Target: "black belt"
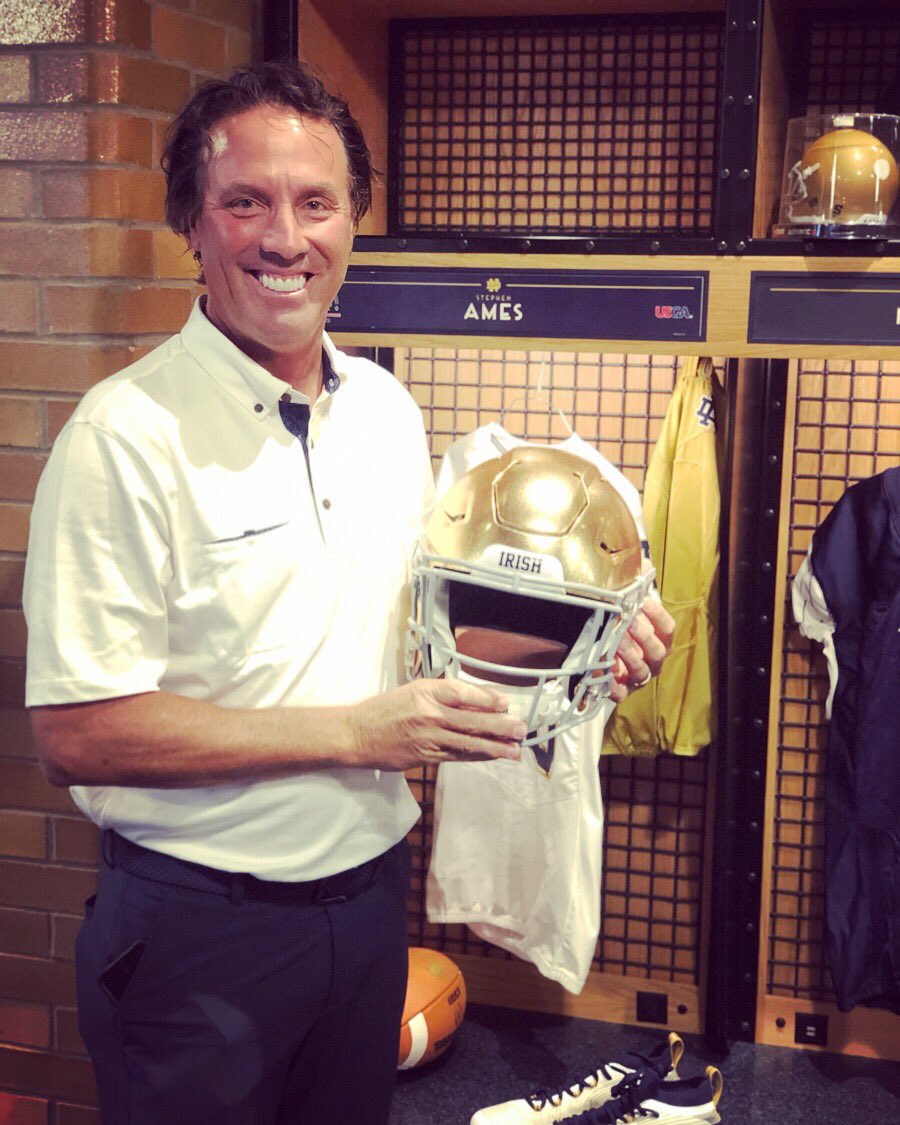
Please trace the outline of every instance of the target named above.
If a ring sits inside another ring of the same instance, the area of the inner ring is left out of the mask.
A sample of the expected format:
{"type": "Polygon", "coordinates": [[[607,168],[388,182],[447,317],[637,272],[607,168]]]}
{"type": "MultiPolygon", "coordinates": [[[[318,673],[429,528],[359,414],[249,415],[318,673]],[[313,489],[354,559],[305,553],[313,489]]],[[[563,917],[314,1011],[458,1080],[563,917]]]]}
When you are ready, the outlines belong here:
{"type": "Polygon", "coordinates": [[[378,856],[352,869],[320,879],[304,882],[287,882],[264,880],[246,873],[231,873],[184,860],[138,845],[111,829],[102,833],[102,855],[107,867],[118,867],[138,877],[212,894],[227,896],[237,905],[245,898],[299,905],[314,904],[323,905],[344,902],[356,896],[370,884],[383,856],[378,856]]]}

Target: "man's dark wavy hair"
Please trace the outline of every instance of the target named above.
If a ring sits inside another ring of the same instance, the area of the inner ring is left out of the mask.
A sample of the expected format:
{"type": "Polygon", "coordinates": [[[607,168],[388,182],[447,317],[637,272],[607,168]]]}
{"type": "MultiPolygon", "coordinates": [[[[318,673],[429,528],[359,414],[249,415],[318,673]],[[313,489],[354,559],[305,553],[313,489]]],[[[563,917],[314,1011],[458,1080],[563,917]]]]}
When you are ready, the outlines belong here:
{"type": "Polygon", "coordinates": [[[239,67],[228,78],[209,80],[198,87],[180,113],[168,127],[161,163],[166,177],[166,219],[175,232],[187,237],[202,211],[206,166],[212,151],[211,132],[223,119],[262,105],[291,108],[303,116],[332,125],[342,139],[349,165],[349,187],[353,221],[357,225],[371,205],[373,171],[370,154],[362,132],[345,102],[331,93],[307,66],[293,61],[279,61],[239,67]]]}

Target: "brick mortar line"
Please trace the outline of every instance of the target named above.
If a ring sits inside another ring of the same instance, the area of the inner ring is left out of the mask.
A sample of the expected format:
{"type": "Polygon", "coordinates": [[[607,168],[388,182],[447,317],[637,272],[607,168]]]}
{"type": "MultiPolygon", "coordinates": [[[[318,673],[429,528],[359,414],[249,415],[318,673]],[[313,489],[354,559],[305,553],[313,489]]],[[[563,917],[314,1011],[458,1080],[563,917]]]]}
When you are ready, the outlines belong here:
{"type": "MultiPolygon", "coordinates": [[[[86,39],[73,40],[62,42],[29,42],[16,44],[0,43],[0,59],[7,57],[36,56],[56,54],[69,55],[89,53],[103,55],[115,54],[130,58],[148,60],[165,64],[182,65],[182,69],[200,69],[190,64],[185,64],[185,60],[173,59],[159,53],[153,42],[154,36],[151,18],[151,44],[149,48],[137,47],[132,44],[113,42],[97,42],[86,39]]],[[[219,28],[253,38],[253,29],[246,30],[241,26],[175,8],[169,10],[213,28],[219,28]]]]}
{"type": "MultiPolygon", "coordinates": [[[[62,342],[68,345],[81,344],[95,347],[114,342],[115,347],[121,347],[123,339],[134,341],[134,347],[155,346],[168,340],[175,333],[134,333],[130,335],[111,335],[95,333],[70,334],[62,342]]],[[[9,333],[0,335],[0,343],[49,343],[60,342],[54,334],[37,334],[9,333]]]]}
{"type": "MultiPolygon", "coordinates": [[[[106,168],[116,171],[135,171],[162,174],[162,169],[157,165],[145,165],[118,161],[76,160],[64,162],[57,161],[0,160],[0,171],[20,171],[34,173],[80,172],[106,168]]],[[[37,219],[44,219],[44,216],[33,216],[37,219]]],[[[10,215],[11,220],[19,217],[10,215]]],[[[51,218],[45,221],[56,221],[51,218]]]]}
{"type": "Polygon", "coordinates": [[[195,283],[187,279],[157,276],[153,274],[143,275],[136,274],[96,275],[86,276],[82,274],[64,275],[0,274],[0,282],[36,282],[40,284],[65,285],[80,289],[105,288],[113,284],[122,289],[151,288],[170,288],[175,289],[188,288],[195,283]],[[124,286],[123,282],[132,283],[124,286]]]}
{"type": "Polygon", "coordinates": [[[53,819],[45,814],[44,819],[44,846],[48,855],[53,855],[54,846],[56,838],[56,832],[53,825],[53,819]]]}
{"type": "MultiPolygon", "coordinates": [[[[90,862],[64,859],[49,855],[42,857],[25,857],[20,855],[0,852],[0,859],[8,861],[22,862],[32,865],[53,865],[69,871],[74,870],[91,872],[95,871],[99,859],[90,862]]],[[[0,812],[43,815],[49,819],[49,813],[45,810],[25,808],[0,807],[0,812]]]]}
{"type": "MultiPolygon", "coordinates": [[[[159,117],[171,119],[176,114],[142,105],[138,102],[73,100],[64,102],[56,101],[39,101],[36,97],[36,91],[30,91],[29,100],[21,102],[0,102],[0,112],[7,113],[30,111],[65,111],[78,112],[85,109],[106,110],[114,110],[124,113],[155,115],[159,117]]],[[[194,77],[209,78],[222,77],[222,71],[181,64],[182,60],[172,59],[164,59],[154,56],[150,61],[159,62],[185,71],[194,77]]]]}
{"type": "MultiPolygon", "coordinates": [[[[28,860],[34,863],[57,866],[64,870],[72,870],[77,865],[81,871],[85,869],[84,861],[74,861],[61,859],[49,854],[42,857],[26,857],[16,853],[4,852],[0,851],[0,861],[17,861],[28,860]]],[[[46,817],[45,811],[34,809],[0,808],[0,814],[42,816],[46,817]]]]}
{"type": "MultiPolygon", "coordinates": [[[[0,389],[0,401],[6,398],[24,398],[30,400],[40,397],[55,397],[59,395],[80,395],[86,392],[63,390],[58,392],[54,389],[42,388],[19,388],[2,385],[0,389]]],[[[5,452],[10,451],[10,446],[0,444],[0,451],[5,452]]]]}
{"type": "MultiPolygon", "coordinates": [[[[34,282],[40,284],[69,286],[73,288],[82,289],[98,288],[103,290],[114,284],[118,289],[129,288],[186,288],[194,284],[187,279],[156,276],[151,274],[143,275],[132,273],[118,275],[94,275],[86,276],[82,274],[65,275],[49,274],[36,275],[28,274],[0,274],[0,282],[13,283],[34,282]],[[185,285],[177,285],[177,281],[183,281],[185,285]]],[[[2,333],[0,338],[8,334],[2,333]]]]}
{"type": "MultiPolygon", "coordinates": [[[[90,1061],[85,1054],[78,1054],[49,1047],[39,1047],[29,1044],[5,1044],[0,1044],[0,1050],[11,1051],[25,1051],[32,1054],[50,1058],[81,1059],[86,1062],[90,1061]]],[[[63,1102],[66,1106],[74,1104],[69,1099],[69,1094],[47,1094],[46,1091],[31,1092],[17,1086],[13,1088],[7,1087],[0,1087],[3,1091],[12,1093],[23,1098],[32,1098],[52,1104],[58,1105],[63,1102]]],[[[41,1006],[57,1011],[62,1005],[49,1004],[41,1006]]],[[[40,960],[48,960],[46,957],[40,960]]]]}
{"type": "Polygon", "coordinates": [[[160,278],[152,277],[144,278],[133,275],[117,275],[111,278],[79,275],[69,278],[41,277],[17,278],[7,275],[2,280],[32,280],[44,285],[65,284],[72,284],[79,288],[107,288],[113,281],[122,289],[160,288],[191,289],[196,283],[184,278],[160,278]],[[122,286],[122,282],[131,283],[122,286]]]}
{"type": "MultiPolygon", "coordinates": [[[[22,912],[47,917],[59,912],[53,912],[41,908],[20,906],[22,907],[5,906],[7,907],[0,907],[0,909],[5,909],[18,910],[22,912]]],[[[24,954],[12,953],[7,951],[6,955],[13,956],[36,956],[32,954],[24,954]]],[[[66,917],[71,917],[71,915],[63,915],[66,917]]]]}
{"type": "MultiPolygon", "coordinates": [[[[50,962],[71,964],[74,962],[70,958],[66,958],[50,955],[44,955],[29,953],[6,953],[0,952],[0,957],[10,957],[23,958],[31,961],[50,962]]],[[[7,909],[30,909],[32,912],[45,915],[51,915],[51,910],[44,908],[32,908],[8,906],[7,909]]],[[[68,917],[78,917],[81,915],[65,915],[68,917]]],[[[61,1003],[59,1007],[66,1006],[61,1003]]],[[[18,1001],[27,1003],[30,1001],[18,1001]]]]}
{"type": "MultiPolygon", "coordinates": [[[[131,102],[84,100],[58,102],[31,100],[27,102],[0,102],[0,112],[10,113],[20,111],[59,111],[80,112],[86,110],[114,111],[135,116],[156,114],[159,118],[172,119],[176,114],[131,102]]],[[[216,76],[217,72],[192,68],[196,74],[216,76]]]]}
{"type": "MultiPolygon", "coordinates": [[[[63,161],[57,159],[44,161],[36,160],[16,160],[0,158],[0,171],[18,171],[36,173],[48,173],[90,171],[97,169],[107,169],[118,171],[152,173],[162,176],[162,167],[158,164],[141,164],[133,162],[92,159],[63,161]]],[[[10,218],[19,218],[19,216],[4,216],[3,219],[10,218]]]]}
{"type": "MultiPolygon", "coordinates": [[[[60,391],[31,388],[9,388],[0,386],[0,401],[9,398],[21,398],[27,401],[77,401],[87,392],[77,391],[60,391]]],[[[0,445],[0,452],[9,452],[14,449],[33,448],[4,445],[0,445]]]]}
{"type": "Polygon", "coordinates": [[[161,118],[171,119],[176,114],[135,103],[92,101],[71,102],[0,102],[0,112],[17,114],[35,112],[62,113],[77,113],[84,109],[103,110],[115,110],[123,114],[154,115],[161,118]]]}
{"type": "Polygon", "coordinates": [[[0,112],[39,111],[73,111],[81,107],[101,110],[105,112],[114,112],[123,116],[133,116],[153,120],[172,120],[174,114],[144,106],[129,103],[107,102],[74,102],[70,103],[29,101],[20,103],[10,102],[0,102],[0,112]]]}
{"type": "Polygon", "coordinates": [[[51,226],[62,226],[72,229],[118,229],[158,231],[167,231],[171,229],[163,220],[123,219],[109,217],[71,216],[63,217],[27,216],[9,216],[0,218],[0,232],[5,228],[15,228],[36,227],[41,229],[51,226]]]}
{"type": "MultiPolygon", "coordinates": [[[[93,112],[101,112],[115,111],[124,115],[135,116],[168,123],[176,114],[129,102],[114,102],[80,101],[61,103],[0,103],[0,114],[15,116],[27,116],[40,113],[53,115],[65,113],[78,116],[88,116],[93,112]]],[[[0,164],[27,163],[39,163],[36,161],[15,161],[3,158],[0,164]]],[[[205,77],[209,75],[216,76],[214,72],[197,72],[205,77]]],[[[76,161],[60,163],[78,163],[76,161]]],[[[45,163],[57,162],[49,160],[45,163]]]]}
{"type": "MultiPolygon", "coordinates": [[[[80,215],[66,218],[46,218],[42,216],[27,216],[0,218],[0,234],[4,230],[21,230],[26,227],[41,231],[52,226],[63,226],[69,231],[120,231],[146,231],[152,234],[158,231],[168,231],[172,229],[165,223],[153,219],[133,218],[126,219],[112,218],[92,218],[80,215]]],[[[0,272],[0,277],[10,276],[0,272]]]]}
{"type": "MultiPolygon", "coordinates": [[[[50,426],[48,405],[46,400],[43,396],[39,396],[38,399],[41,440],[40,449],[45,449],[50,450],[53,444],[49,437],[50,426]]],[[[29,521],[29,536],[30,534],[30,519],[29,521]]]]}

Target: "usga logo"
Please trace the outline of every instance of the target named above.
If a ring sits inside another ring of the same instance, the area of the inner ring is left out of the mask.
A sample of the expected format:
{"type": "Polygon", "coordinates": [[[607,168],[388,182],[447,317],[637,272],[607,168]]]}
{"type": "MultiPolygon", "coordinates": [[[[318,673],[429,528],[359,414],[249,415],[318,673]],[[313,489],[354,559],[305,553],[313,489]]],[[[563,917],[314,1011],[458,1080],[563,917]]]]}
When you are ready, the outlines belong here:
{"type": "Polygon", "coordinates": [[[463,319],[468,320],[503,322],[517,322],[522,320],[524,316],[522,304],[511,300],[502,293],[502,283],[499,277],[489,277],[485,284],[485,292],[478,294],[467,306],[463,319]]]}
{"type": "Polygon", "coordinates": [[[677,306],[655,305],[655,319],[693,319],[693,315],[687,306],[677,306]]]}

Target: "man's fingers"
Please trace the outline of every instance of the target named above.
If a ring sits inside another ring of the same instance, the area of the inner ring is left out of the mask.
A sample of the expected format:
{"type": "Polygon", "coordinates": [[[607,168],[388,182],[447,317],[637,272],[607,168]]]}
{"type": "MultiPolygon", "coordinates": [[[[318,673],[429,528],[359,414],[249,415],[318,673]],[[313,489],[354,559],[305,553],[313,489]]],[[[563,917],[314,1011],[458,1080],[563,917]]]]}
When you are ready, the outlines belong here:
{"type": "Polygon", "coordinates": [[[443,730],[438,744],[419,748],[420,757],[427,762],[483,761],[501,758],[517,760],[521,757],[521,746],[518,740],[511,740],[498,737],[486,737],[483,732],[474,731],[470,732],[463,731],[443,730]]]}
{"type": "MultiPolygon", "coordinates": [[[[631,689],[641,686],[651,677],[659,674],[665,660],[671,651],[674,636],[675,622],[663,605],[656,598],[648,597],[644,601],[618,648],[614,677],[619,685],[631,689]]],[[[619,703],[618,693],[614,692],[612,697],[619,703]]]]}
{"type": "Polygon", "coordinates": [[[451,679],[434,680],[434,699],[445,707],[492,713],[507,713],[509,706],[508,699],[501,693],[490,688],[451,679]]]}
{"type": "Polygon", "coordinates": [[[467,763],[505,759],[517,761],[521,758],[521,749],[516,746],[505,747],[495,743],[485,750],[459,751],[444,750],[436,751],[422,750],[419,756],[421,760],[419,764],[432,765],[463,762],[467,763]]]}
{"type": "Polygon", "coordinates": [[[623,637],[618,649],[617,656],[624,666],[627,674],[625,678],[630,682],[632,687],[645,681],[652,673],[651,667],[645,659],[643,649],[630,634],[626,633],[623,637]]]}
{"type": "Polygon", "coordinates": [[[439,728],[429,740],[432,746],[422,754],[429,761],[473,761],[506,758],[518,759],[520,755],[520,742],[528,732],[524,722],[508,714],[508,701],[504,695],[486,686],[470,684],[455,680],[431,681],[431,696],[439,709],[439,728]]]}
{"type": "Polygon", "coordinates": [[[528,732],[524,722],[505,713],[489,712],[456,706],[444,708],[444,718],[447,729],[459,735],[482,740],[493,738],[511,742],[519,742],[528,732]]]}
{"type": "Polygon", "coordinates": [[[641,608],[641,613],[646,617],[656,636],[660,640],[664,647],[667,655],[671,652],[675,630],[675,620],[665,607],[657,598],[648,596],[643,602],[641,608]]]}
{"type": "Polygon", "coordinates": [[[635,642],[639,650],[639,656],[654,674],[658,673],[668,654],[668,650],[664,641],[657,634],[648,617],[640,611],[629,628],[628,634],[635,642]]]}
{"type": "Polygon", "coordinates": [[[447,734],[446,741],[447,761],[480,761],[501,758],[517,760],[521,757],[521,747],[518,741],[512,740],[486,738],[473,734],[447,734]]]}
{"type": "Polygon", "coordinates": [[[621,703],[627,698],[630,693],[626,683],[614,680],[610,687],[609,695],[612,701],[617,704],[621,703]]]}

